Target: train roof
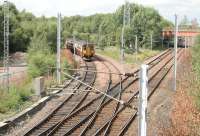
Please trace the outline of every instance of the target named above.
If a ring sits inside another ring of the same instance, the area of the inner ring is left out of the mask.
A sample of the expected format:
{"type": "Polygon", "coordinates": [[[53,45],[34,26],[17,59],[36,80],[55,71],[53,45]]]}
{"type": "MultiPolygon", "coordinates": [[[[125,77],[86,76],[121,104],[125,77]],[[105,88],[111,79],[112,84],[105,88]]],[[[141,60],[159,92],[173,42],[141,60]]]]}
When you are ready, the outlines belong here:
{"type": "Polygon", "coordinates": [[[75,41],[72,39],[67,39],[66,42],[66,44],[74,44],[74,43],[79,45],[82,46],[86,45],[91,46],[93,46],[97,44],[93,43],[81,40],[75,40],[75,41]]]}

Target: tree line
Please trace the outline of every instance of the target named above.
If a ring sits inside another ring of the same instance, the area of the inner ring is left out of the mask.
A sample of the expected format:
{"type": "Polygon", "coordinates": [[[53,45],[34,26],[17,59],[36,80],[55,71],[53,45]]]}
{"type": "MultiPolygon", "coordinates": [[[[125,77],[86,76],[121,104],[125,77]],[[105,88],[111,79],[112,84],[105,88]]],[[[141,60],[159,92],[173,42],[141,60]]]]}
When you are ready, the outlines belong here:
{"type": "MultiPolygon", "coordinates": [[[[96,14],[89,16],[80,16],[62,17],[62,43],[64,44],[66,38],[74,38],[81,40],[87,40],[96,43],[100,48],[104,48],[106,46],[120,46],[120,42],[123,23],[123,18],[124,4],[113,13],[103,14],[96,14]]],[[[20,12],[13,3],[9,3],[10,9],[10,52],[22,51],[26,52],[35,39],[41,39],[41,35],[44,38],[45,42],[50,48],[54,53],[56,50],[56,45],[57,21],[56,17],[52,17],[48,18],[44,16],[40,17],[36,17],[31,13],[24,10],[20,12]]],[[[129,44],[134,44],[135,36],[136,34],[138,37],[139,45],[142,46],[144,45],[149,46],[149,38],[152,33],[153,37],[156,41],[160,41],[162,28],[173,25],[169,21],[165,20],[161,15],[159,15],[158,11],[152,8],[130,3],[130,25],[125,27],[125,36],[126,48],[129,48],[129,44]]],[[[0,55],[3,56],[3,14],[3,5],[0,5],[0,55]]]]}

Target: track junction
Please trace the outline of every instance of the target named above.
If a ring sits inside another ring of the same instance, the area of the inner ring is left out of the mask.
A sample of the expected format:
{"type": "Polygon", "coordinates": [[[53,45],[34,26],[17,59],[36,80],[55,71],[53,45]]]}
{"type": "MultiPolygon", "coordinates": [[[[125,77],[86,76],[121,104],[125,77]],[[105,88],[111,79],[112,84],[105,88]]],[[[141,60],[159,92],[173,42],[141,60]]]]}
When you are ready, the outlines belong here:
{"type": "MultiPolygon", "coordinates": [[[[136,119],[138,111],[137,106],[138,108],[139,80],[139,69],[134,70],[134,72],[130,74],[121,74],[120,70],[111,62],[100,57],[96,55],[95,60],[90,62],[84,61],[78,73],[81,78],[73,78],[69,81],[65,82],[63,90],[59,95],[64,97],[63,101],[52,110],[52,112],[47,115],[41,121],[36,123],[33,127],[26,131],[23,135],[27,136],[31,135],[35,136],[52,135],[64,136],[65,135],[78,135],[82,136],[85,135],[89,136],[94,135],[107,135],[120,136],[125,135],[129,131],[129,127],[134,120],[136,119]],[[101,94],[94,89],[99,87],[95,85],[95,83],[97,78],[98,72],[94,61],[100,62],[106,68],[107,74],[105,88],[101,94]],[[123,101],[125,103],[120,103],[123,101]],[[111,97],[107,97],[107,95],[111,97]],[[106,95],[102,94],[105,93],[106,95]]],[[[149,67],[148,75],[149,79],[149,86],[148,99],[152,98],[151,97],[167,74],[172,70],[173,64],[173,49],[169,49],[145,61],[145,62],[149,67]]],[[[180,59],[184,49],[178,49],[178,59],[180,59]]]]}

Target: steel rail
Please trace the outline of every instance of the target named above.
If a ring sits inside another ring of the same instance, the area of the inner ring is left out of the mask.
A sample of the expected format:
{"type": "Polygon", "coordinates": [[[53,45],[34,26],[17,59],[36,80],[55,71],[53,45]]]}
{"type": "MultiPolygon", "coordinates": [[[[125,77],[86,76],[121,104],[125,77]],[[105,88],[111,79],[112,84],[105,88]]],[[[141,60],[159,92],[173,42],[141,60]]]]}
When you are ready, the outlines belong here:
{"type": "MultiPolygon", "coordinates": [[[[166,66],[162,68],[164,71],[164,72],[160,79],[154,87],[153,87],[148,95],[148,100],[149,100],[155,91],[159,86],[164,79],[170,71],[172,69],[173,65],[172,63],[169,67],[166,66]]],[[[125,135],[124,134],[125,132],[134,120],[137,115],[137,112],[139,111],[135,112],[125,124],[118,135],[119,136],[125,135]]],[[[179,60],[182,54],[183,50],[182,49],[178,56],[178,60],[179,60]]],[[[170,63],[171,62],[167,63],[170,64],[170,63]]],[[[158,71],[161,72],[163,71],[158,71]]]]}
{"type": "MultiPolygon", "coordinates": [[[[67,115],[71,113],[77,108],[81,105],[86,98],[89,93],[90,92],[83,92],[82,96],[79,101],[80,102],[78,102],[74,105],[72,109],[70,109],[70,111],[67,115]]],[[[46,135],[50,130],[51,130],[58,124],[59,120],[58,121],[55,125],[54,125],[39,135],[40,136],[46,135]]],[[[92,80],[90,81],[89,82],[90,85],[93,85],[95,81],[96,77],[96,74],[94,74],[92,80]]],[[[91,68],[91,67],[88,66],[88,63],[87,65],[87,69],[91,68]]],[[[91,88],[85,87],[83,88],[85,89],[89,89],[91,88]]],[[[88,79],[86,78],[85,77],[85,82],[88,82],[86,80],[88,79]]],[[[89,75],[88,71],[86,77],[89,75]]],[[[97,67],[93,67],[92,68],[96,68],[97,67]]],[[[95,66],[94,63],[93,66],[95,66]]],[[[81,85],[80,87],[82,87],[81,85]]],[[[62,120],[62,117],[61,118],[62,120]]]]}
{"type": "MultiPolygon", "coordinates": [[[[93,135],[96,136],[98,135],[104,130],[102,129],[106,129],[104,133],[104,136],[107,135],[112,124],[112,122],[121,111],[126,107],[128,106],[125,105],[121,105],[123,106],[119,109],[121,110],[118,110],[116,114],[108,121],[100,128],[97,130],[97,132],[93,135]]],[[[136,98],[139,93],[139,91],[138,91],[134,93],[127,102],[127,104],[130,104],[131,102],[132,101],[136,98]]],[[[150,81],[154,78],[152,76],[149,81],[150,81]]],[[[152,68],[151,64],[149,70],[152,68]]],[[[164,57],[165,58],[160,58],[162,59],[166,58],[164,57]]],[[[172,57],[171,60],[173,59],[172,57]]]]}
{"type": "MultiPolygon", "coordinates": [[[[101,101],[99,105],[98,105],[95,113],[92,113],[85,117],[85,119],[89,119],[91,116],[92,115],[93,115],[92,118],[96,115],[94,114],[97,114],[100,109],[102,105],[105,100],[106,96],[104,96],[101,101]]],[[[80,126],[82,122],[83,123],[87,120],[80,120],[82,121],[78,122],[78,125],[75,125],[70,128],[72,129],[70,129],[62,135],[68,135],[79,126],[80,126]]],[[[112,74],[110,73],[109,76],[108,87],[107,85],[106,94],[108,92],[110,88],[112,83],[112,78],[111,80],[112,74]]],[[[106,65],[103,61],[103,63],[107,68],[108,69],[110,70],[108,71],[111,72],[111,69],[107,66],[109,65],[106,65]]],[[[119,71],[117,68],[118,72],[119,72],[119,71]]]]}
{"type": "MultiPolygon", "coordinates": [[[[109,77],[110,78],[108,86],[108,90],[110,87],[110,85],[112,81],[111,80],[111,73],[109,77]]],[[[55,128],[53,129],[56,129],[56,125],[55,128]]],[[[85,120],[81,121],[84,122],[84,121],[85,120]]],[[[74,127],[70,128],[73,129],[73,128],[74,127]]],[[[57,125],[59,125],[58,123],[57,125]]],[[[104,64],[105,66],[105,63],[104,64]]],[[[107,67],[108,69],[108,66],[107,67]]],[[[109,71],[110,71],[110,70],[109,69],[109,71]]],[[[51,133],[51,132],[50,131],[50,133],[51,133]]]]}
{"type": "MultiPolygon", "coordinates": [[[[97,116],[100,116],[97,114],[101,112],[99,111],[101,111],[103,107],[105,107],[105,105],[103,105],[103,103],[106,99],[106,97],[104,94],[103,100],[99,106],[98,107],[93,116],[90,120],[89,122],[82,131],[80,135],[80,136],[85,134],[89,127],[91,127],[92,123],[93,125],[95,120],[96,120],[97,116]]],[[[122,85],[121,80],[122,82],[122,78],[119,74],[120,80],[120,92],[118,96],[117,95],[117,99],[120,99],[121,97],[122,89],[122,85]]],[[[116,70],[117,68],[118,73],[120,73],[119,69],[114,65],[110,62],[109,63],[114,67],[115,67],[116,70]]],[[[117,104],[115,108],[114,112],[118,109],[119,105],[119,102],[117,102],[117,104]]],[[[108,94],[108,89],[107,92],[108,94]]]]}
{"type": "MultiPolygon", "coordinates": [[[[69,118],[69,116],[65,118],[62,122],[63,122],[69,118]]],[[[156,60],[155,58],[154,60],[150,61],[149,64],[150,64],[156,60]]],[[[166,51],[164,54],[163,52],[160,56],[160,57],[167,53],[166,51]]],[[[87,103],[89,104],[93,103],[94,101],[91,102],[91,103],[87,103]]],[[[49,133],[50,136],[53,132],[52,130],[52,133],[49,133]]],[[[86,104],[85,106],[90,106],[86,104]]],[[[155,65],[150,66],[153,67],[155,65]]],[[[157,59],[159,58],[158,56],[157,59]]],[[[93,99],[96,100],[98,99],[93,99]]],[[[136,72],[138,72],[137,70],[136,72]]],[[[85,108],[84,106],[83,108],[85,108]]],[[[62,123],[61,122],[61,124],[62,124],[62,123]]]]}
{"type": "MultiPolygon", "coordinates": [[[[94,135],[96,136],[100,134],[98,133],[101,133],[105,127],[107,127],[105,131],[104,132],[104,136],[108,135],[111,126],[113,121],[116,119],[120,112],[121,112],[125,109],[123,108],[127,108],[124,106],[113,116],[114,117],[109,120],[111,121],[109,121],[102,126],[94,135]]],[[[134,112],[130,118],[129,122],[126,122],[124,126],[119,134],[121,136],[122,132],[123,134],[126,128],[127,129],[130,124],[135,118],[137,114],[137,110],[135,112],[135,114],[134,112]]],[[[171,57],[170,60],[168,60],[156,73],[155,71],[155,75],[154,73],[149,80],[150,83],[158,73],[159,72],[168,64],[172,61],[173,57],[171,57]]],[[[127,103],[131,103],[136,97],[137,99],[137,97],[139,93],[139,89],[133,96],[132,94],[132,98],[131,96],[127,103]]],[[[149,100],[150,97],[156,89],[156,87],[151,92],[148,97],[149,100]]],[[[161,81],[156,85],[157,86],[163,81],[161,81]]],[[[133,108],[135,109],[137,109],[137,108],[133,108]]]]}
{"type": "MultiPolygon", "coordinates": [[[[23,135],[26,136],[31,134],[31,133],[42,125],[54,115],[52,114],[54,114],[62,107],[64,107],[62,106],[66,103],[72,98],[73,94],[70,95],[70,96],[65,99],[64,100],[60,105],[59,105],[49,114],[42,120],[36,125],[23,135]]],[[[77,89],[81,87],[83,85],[79,83],[78,83],[72,88],[76,89],[75,88],[77,89]]],[[[87,72],[85,72],[83,76],[82,80],[83,82],[86,78],[87,72]]],[[[68,86],[66,87],[69,87],[70,86],[72,82],[69,82],[68,86]]],[[[87,65],[86,62],[85,65],[87,65]]],[[[64,88],[66,88],[65,86],[64,88]]],[[[46,132],[45,130],[44,132],[46,132]]]]}
{"type": "MultiPolygon", "coordinates": [[[[162,53],[162,54],[159,55],[161,56],[166,53],[162,53]]],[[[156,60],[157,59],[153,60],[152,62],[156,60]]],[[[46,120],[48,118],[47,116],[46,120]]],[[[43,122],[45,120],[44,118],[43,122]]],[[[42,121],[39,123],[40,124],[42,121]]],[[[166,52],[167,52],[167,51],[166,50],[166,52]]],[[[115,84],[115,86],[116,86],[116,85],[115,84]]],[[[61,103],[61,105],[62,105],[62,104],[61,103]]],[[[52,113],[53,113],[53,112],[52,111],[52,113]]]]}
{"type": "MultiPolygon", "coordinates": [[[[76,114],[80,113],[82,111],[87,111],[83,109],[85,109],[89,107],[89,106],[93,104],[94,105],[100,101],[99,99],[103,97],[105,95],[100,95],[98,96],[81,107],[79,108],[75,111],[71,113],[71,114],[67,116],[58,124],[57,125],[48,135],[52,135],[64,122],[75,116],[76,116],[76,114]]],[[[107,103],[109,99],[106,99],[104,102],[105,105],[107,103]]],[[[114,90],[115,87],[116,89],[116,85],[112,87],[113,88],[109,90],[114,90]]],[[[77,127],[81,124],[85,122],[81,122],[77,124],[77,127]]],[[[129,78],[127,78],[122,82],[124,82],[129,78]]],[[[93,110],[91,114],[95,112],[95,110],[93,110]]]]}

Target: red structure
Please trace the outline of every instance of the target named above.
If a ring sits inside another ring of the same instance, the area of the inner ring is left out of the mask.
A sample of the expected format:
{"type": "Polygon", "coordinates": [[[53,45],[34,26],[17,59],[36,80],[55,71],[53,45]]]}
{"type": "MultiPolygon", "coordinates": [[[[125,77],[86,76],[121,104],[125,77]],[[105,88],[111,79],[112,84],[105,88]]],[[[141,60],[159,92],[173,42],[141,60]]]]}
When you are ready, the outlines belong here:
{"type": "MultiPolygon", "coordinates": [[[[194,40],[197,35],[200,35],[200,28],[179,28],[178,34],[178,38],[184,45],[185,43],[189,46],[190,46],[194,44],[194,40]]],[[[174,35],[174,28],[167,28],[163,30],[162,33],[164,39],[173,39],[174,35]]]]}

